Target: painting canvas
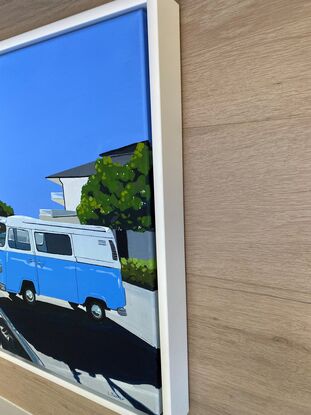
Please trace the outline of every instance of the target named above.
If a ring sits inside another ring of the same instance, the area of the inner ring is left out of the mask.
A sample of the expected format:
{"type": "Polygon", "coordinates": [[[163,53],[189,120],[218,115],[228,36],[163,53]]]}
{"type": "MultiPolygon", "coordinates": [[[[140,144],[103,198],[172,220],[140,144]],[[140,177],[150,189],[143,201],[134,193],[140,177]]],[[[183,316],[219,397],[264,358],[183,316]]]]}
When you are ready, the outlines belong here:
{"type": "Polygon", "coordinates": [[[146,11],[138,9],[134,11],[0,55],[0,126],[1,148],[0,203],[0,342],[2,349],[41,368],[139,413],[162,414],[161,380],[155,235],[147,28],[146,11]]]}

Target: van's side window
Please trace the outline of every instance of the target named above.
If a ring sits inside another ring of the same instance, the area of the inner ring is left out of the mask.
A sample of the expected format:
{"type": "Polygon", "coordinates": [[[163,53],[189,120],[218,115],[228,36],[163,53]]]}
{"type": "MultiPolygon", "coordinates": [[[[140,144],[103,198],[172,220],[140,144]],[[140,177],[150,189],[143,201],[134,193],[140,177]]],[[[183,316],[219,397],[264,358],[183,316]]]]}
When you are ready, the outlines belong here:
{"type": "Polygon", "coordinates": [[[30,251],[31,247],[29,233],[27,230],[10,228],[9,230],[8,237],[8,243],[10,248],[26,251],[30,251]]]}
{"type": "Polygon", "coordinates": [[[16,244],[15,239],[14,231],[11,227],[9,230],[8,237],[8,243],[10,248],[16,248],[16,244]]]}
{"type": "Polygon", "coordinates": [[[41,252],[58,255],[62,255],[71,256],[72,254],[72,250],[70,238],[68,235],[62,234],[36,232],[35,235],[36,247],[39,252],[41,252]]]}
{"type": "Polygon", "coordinates": [[[6,225],[1,223],[0,226],[0,247],[4,247],[6,238],[6,225]]]}

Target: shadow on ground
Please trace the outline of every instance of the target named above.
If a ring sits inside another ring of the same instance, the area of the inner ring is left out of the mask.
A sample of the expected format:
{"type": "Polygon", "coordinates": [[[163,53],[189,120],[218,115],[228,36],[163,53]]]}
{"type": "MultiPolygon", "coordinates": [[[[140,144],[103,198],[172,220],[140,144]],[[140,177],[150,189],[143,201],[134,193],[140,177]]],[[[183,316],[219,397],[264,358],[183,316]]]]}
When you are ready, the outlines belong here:
{"type": "Polygon", "coordinates": [[[101,375],[108,379],[113,379],[135,385],[148,384],[157,388],[161,388],[160,360],[159,351],[138,338],[108,319],[102,323],[92,322],[82,309],[74,310],[39,301],[33,306],[26,305],[18,296],[13,302],[7,298],[0,298],[0,306],[18,331],[35,349],[47,356],[67,364],[72,372],[77,382],[79,382],[79,371],[87,372],[90,376],[101,375]]]}

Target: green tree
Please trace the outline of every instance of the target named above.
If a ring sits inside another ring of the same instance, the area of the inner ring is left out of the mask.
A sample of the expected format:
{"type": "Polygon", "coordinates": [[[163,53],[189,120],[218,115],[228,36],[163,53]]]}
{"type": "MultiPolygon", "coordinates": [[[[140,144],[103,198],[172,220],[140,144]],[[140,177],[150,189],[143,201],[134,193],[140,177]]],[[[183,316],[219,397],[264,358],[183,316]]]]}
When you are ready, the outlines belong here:
{"type": "Polygon", "coordinates": [[[1,201],[0,202],[0,216],[5,217],[12,216],[14,215],[14,211],[12,207],[1,201]]]}
{"type": "Polygon", "coordinates": [[[88,181],[82,190],[81,202],[77,208],[77,213],[81,223],[105,226],[116,230],[119,234],[119,241],[123,239],[123,245],[126,245],[126,231],[131,230],[139,232],[154,229],[153,212],[152,183],[152,156],[149,144],[143,143],[138,143],[132,156],[128,162],[124,165],[112,161],[111,157],[104,157],[97,160],[95,165],[96,173],[90,177],[88,181]]]}

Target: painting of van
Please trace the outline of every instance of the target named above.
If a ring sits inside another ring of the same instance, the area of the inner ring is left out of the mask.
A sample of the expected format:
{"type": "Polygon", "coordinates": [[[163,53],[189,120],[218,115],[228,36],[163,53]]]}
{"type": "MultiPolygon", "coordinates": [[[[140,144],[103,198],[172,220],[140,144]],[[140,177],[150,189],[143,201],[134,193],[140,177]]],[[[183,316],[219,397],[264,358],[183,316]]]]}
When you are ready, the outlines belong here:
{"type": "Polygon", "coordinates": [[[13,299],[16,294],[21,294],[25,302],[32,306],[36,300],[36,295],[42,295],[67,301],[74,309],[80,304],[86,307],[87,312],[92,319],[99,321],[104,320],[106,310],[115,310],[121,315],[125,315],[125,291],[122,284],[121,267],[113,232],[108,228],[94,226],[47,222],[27,217],[13,216],[6,218],[0,218],[0,290],[7,291],[13,299]]]}
{"type": "Polygon", "coordinates": [[[153,143],[150,107],[147,11],[139,7],[132,11],[0,55],[0,126],[1,148],[0,201],[0,326],[5,328],[1,349],[35,365],[41,370],[121,405],[132,413],[158,415],[162,413],[162,390],[155,218],[153,174],[153,143]]]}

